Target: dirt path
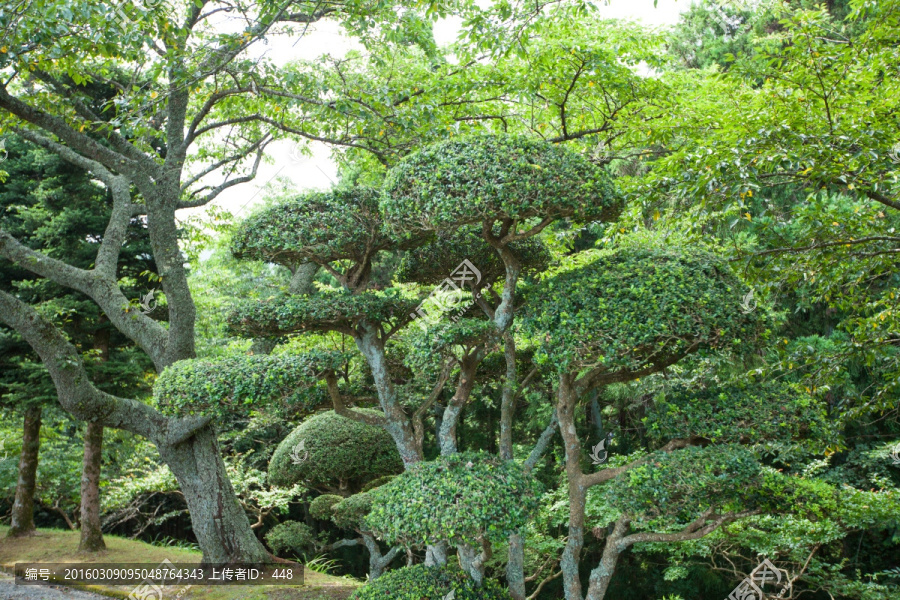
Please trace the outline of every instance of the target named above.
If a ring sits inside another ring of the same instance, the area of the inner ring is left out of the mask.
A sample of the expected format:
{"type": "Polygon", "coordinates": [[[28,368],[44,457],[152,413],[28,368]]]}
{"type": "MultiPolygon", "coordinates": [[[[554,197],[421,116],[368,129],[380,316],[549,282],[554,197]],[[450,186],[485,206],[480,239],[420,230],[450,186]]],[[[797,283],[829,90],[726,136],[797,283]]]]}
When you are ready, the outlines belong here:
{"type": "Polygon", "coordinates": [[[0,572],[0,600],[108,600],[110,597],[87,592],[79,591],[70,588],[42,586],[16,586],[13,577],[0,572]]]}

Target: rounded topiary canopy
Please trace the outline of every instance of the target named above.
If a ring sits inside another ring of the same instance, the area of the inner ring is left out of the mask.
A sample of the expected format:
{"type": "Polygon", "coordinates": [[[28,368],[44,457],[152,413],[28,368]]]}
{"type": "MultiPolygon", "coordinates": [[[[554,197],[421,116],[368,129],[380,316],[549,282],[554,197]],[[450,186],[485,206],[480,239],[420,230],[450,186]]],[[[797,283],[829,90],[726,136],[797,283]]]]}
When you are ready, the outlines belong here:
{"type": "Polygon", "coordinates": [[[334,494],[323,494],[315,498],[310,502],[309,509],[309,514],[314,518],[322,520],[331,520],[333,515],[332,508],[335,504],[341,502],[344,498],[334,494]]]}
{"type": "Polygon", "coordinates": [[[611,219],[618,215],[618,204],[611,181],[604,171],[581,155],[562,146],[535,139],[509,135],[482,135],[457,138],[431,145],[407,156],[389,171],[385,180],[381,208],[387,224],[398,232],[450,230],[469,224],[508,219],[519,221],[530,218],[574,216],[582,220],[611,219]]]}
{"type": "Polygon", "coordinates": [[[494,580],[486,580],[480,587],[457,566],[449,563],[440,567],[430,567],[420,564],[390,571],[364,586],[357,589],[350,600],[420,600],[424,599],[440,600],[446,597],[452,590],[454,600],[510,600],[509,593],[494,580]]]}
{"type": "Polygon", "coordinates": [[[393,246],[391,239],[384,234],[378,206],[379,192],[374,189],[359,187],[307,192],[296,198],[275,204],[257,212],[242,222],[232,240],[232,252],[238,258],[249,258],[290,265],[306,261],[327,262],[344,259],[358,262],[375,251],[393,246]]]}
{"type": "Polygon", "coordinates": [[[372,498],[370,494],[366,492],[361,492],[340,501],[332,506],[332,521],[339,527],[350,529],[362,529],[364,518],[370,513],[372,506],[372,498]]]}
{"type": "Polygon", "coordinates": [[[671,452],[658,454],[645,463],[632,468],[603,487],[601,492],[606,503],[630,516],[638,527],[663,528],[690,523],[710,508],[720,513],[742,510],[753,506],[756,497],[762,495],[758,491],[761,481],[762,467],[752,452],[746,448],[736,445],[715,445],[703,448],[694,446],[671,452]]]}
{"type": "MultiPolygon", "coordinates": [[[[432,285],[443,282],[464,260],[468,260],[480,273],[480,286],[494,281],[505,274],[505,266],[496,250],[485,241],[481,234],[481,228],[467,227],[455,231],[440,234],[429,242],[404,254],[395,276],[396,281],[432,285]]],[[[546,270],[552,258],[548,249],[542,240],[535,238],[529,238],[510,243],[509,247],[516,256],[522,268],[522,275],[546,270]]]]}
{"type": "Polygon", "coordinates": [[[406,319],[421,301],[420,295],[409,289],[396,287],[381,291],[367,291],[355,294],[342,290],[324,290],[313,296],[280,296],[264,301],[248,301],[237,303],[228,317],[228,325],[232,332],[251,337],[269,337],[301,332],[320,331],[343,331],[353,328],[364,318],[383,323],[406,319]]]}
{"type": "Polygon", "coordinates": [[[838,433],[827,417],[827,407],[824,402],[813,397],[798,385],[779,381],[741,382],[699,389],[696,385],[680,386],[657,397],[648,410],[646,418],[647,429],[654,438],[662,440],[696,437],[706,438],[713,442],[737,442],[755,444],[773,441],[794,442],[808,440],[820,448],[823,441],[832,442],[838,433]]]}
{"type": "Polygon", "coordinates": [[[315,535],[311,528],[304,523],[293,521],[285,521],[272,528],[265,536],[266,542],[276,555],[287,556],[295,556],[303,554],[315,545],[315,535]]]}
{"type": "Polygon", "coordinates": [[[324,368],[339,368],[347,358],[339,352],[316,352],[307,354],[249,355],[234,356],[215,360],[192,359],[176,362],[161,373],[154,385],[154,396],[161,411],[176,416],[232,414],[257,408],[261,405],[272,406],[277,404],[309,410],[328,400],[326,390],[315,386],[317,372],[324,368]]]}
{"type": "MultiPolygon", "coordinates": [[[[385,475],[400,473],[403,469],[403,464],[392,438],[383,428],[363,424],[328,411],[314,415],[306,420],[284,439],[275,451],[269,465],[270,482],[274,485],[286,487],[299,482],[311,488],[346,493],[356,491],[369,481],[385,475]]],[[[376,415],[383,415],[380,411],[365,409],[354,409],[376,415]]]]}
{"type": "Polygon", "coordinates": [[[755,341],[763,332],[767,323],[765,311],[761,308],[749,314],[742,310],[741,303],[749,288],[738,280],[724,260],[710,253],[683,248],[665,249],[624,248],[613,251],[591,251],[579,254],[527,292],[527,315],[524,321],[525,329],[542,343],[535,359],[540,363],[552,365],[557,371],[572,372],[588,367],[604,368],[611,372],[634,370],[704,347],[737,348],[755,341]]]}
{"type": "Polygon", "coordinates": [[[467,452],[440,457],[434,461],[417,463],[389,483],[371,491],[373,507],[365,521],[366,528],[377,533],[389,543],[422,544],[449,540],[453,545],[467,544],[476,545],[481,535],[494,542],[501,542],[511,533],[524,526],[538,505],[539,483],[521,470],[521,466],[513,461],[501,461],[484,453],[467,452]]]}

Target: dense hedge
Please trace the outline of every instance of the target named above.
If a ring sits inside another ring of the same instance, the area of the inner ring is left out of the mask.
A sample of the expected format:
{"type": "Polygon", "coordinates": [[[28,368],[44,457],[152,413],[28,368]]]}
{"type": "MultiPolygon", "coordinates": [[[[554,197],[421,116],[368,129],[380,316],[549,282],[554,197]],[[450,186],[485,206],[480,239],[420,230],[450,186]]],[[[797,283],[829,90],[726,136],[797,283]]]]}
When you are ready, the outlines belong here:
{"type": "Polygon", "coordinates": [[[480,588],[457,566],[448,564],[442,567],[428,567],[420,564],[387,572],[377,579],[360,588],[351,596],[351,600],[442,600],[453,590],[455,600],[509,600],[510,596],[501,585],[492,580],[486,580],[480,588]]]}
{"type": "Polygon", "coordinates": [[[307,331],[323,331],[354,327],[363,318],[378,322],[385,322],[406,319],[421,301],[422,296],[407,288],[397,287],[382,291],[370,291],[354,294],[341,290],[324,290],[313,296],[281,296],[262,301],[249,301],[236,304],[227,319],[232,332],[250,337],[274,336],[307,331]]]}
{"type": "MultiPolygon", "coordinates": [[[[403,464],[392,438],[383,428],[367,425],[338,415],[332,411],[315,414],[306,420],[282,441],[272,456],[269,467],[270,482],[274,485],[286,487],[298,483],[317,489],[338,490],[344,482],[345,489],[351,492],[358,490],[366,483],[382,476],[402,472],[403,464]],[[294,449],[303,441],[303,451],[297,454],[294,449]],[[304,459],[296,465],[292,453],[304,459]]],[[[356,409],[374,414],[381,414],[378,410],[356,409]]]]}
{"type": "Polygon", "coordinates": [[[371,188],[339,188],[326,191],[312,191],[295,198],[267,207],[243,220],[232,239],[232,251],[236,258],[249,258],[290,265],[313,259],[327,262],[345,259],[359,262],[367,252],[391,247],[394,243],[383,232],[378,205],[379,192],[371,188]]]}
{"type": "Polygon", "coordinates": [[[262,405],[271,406],[277,403],[287,406],[310,410],[326,401],[328,396],[324,389],[315,386],[317,371],[325,367],[338,368],[346,358],[339,353],[318,352],[309,354],[243,355],[214,360],[193,359],[176,362],[161,373],[154,385],[154,396],[161,411],[170,415],[229,414],[242,413],[262,405]]]}
{"type": "Polygon", "coordinates": [[[436,230],[452,230],[464,225],[506,218],[521,220],[533,217],[572,215],[582,220],[614,218],[618,213],[618,203],[610,178],[602,169],[566,147],[527,137],[507,135],[480,135],[455,138],[428,146],[407,156],[389,171],[385,180],[381,208],[387,224],[399,233],[436,230]]]}
{"type": "Polygon", "coordinates": [[[751,346],[765,330],[767,313],[761,308],[749,314],[742,312],[741,301],[749,289],[736,278],[725,260],[709,253],[685,248],[661,249],[626,248],[614,251],[592,251],[576,256],[529,291],[525,329],[542,342],[536,358],[539,363],[553,365],[559,370],[571,372],[587,366],[602,365],[612,371],[639,368],[654,360],[681,353],[695,345],[700,348],[738,349],[751,346]]]}
{"type": "Polygon", "coordinates": [[[513,461],[501,461],[484,453],[468,452],[441,457],[434,461],[417,463],[390,482],[371,491],[373,508],[366,520],[366,527],[378,534],[389,543],[425,544],[448,540],[454,545],[467,544],[478,545],[480,535],[493,542],[501,542],[526,523],[538,506],[539,483],[521,471],[521,466],[513,461]]]}
{"type": "Polygon", "coordinates": [[[714,442],[737,442],[753,444],[768,442],[795,442],[805,439],[816,442],[831,441],[838,435],[827,418],[827,407],[823,401],[813,398],[799,386],[780,382],[733,383],[729,385],[699,389],[695,386],[677,388],[660,396],[652,403],[644,420],[649,434],[656,439],[665,440],[676,438],[702,437],[714,442]]]}

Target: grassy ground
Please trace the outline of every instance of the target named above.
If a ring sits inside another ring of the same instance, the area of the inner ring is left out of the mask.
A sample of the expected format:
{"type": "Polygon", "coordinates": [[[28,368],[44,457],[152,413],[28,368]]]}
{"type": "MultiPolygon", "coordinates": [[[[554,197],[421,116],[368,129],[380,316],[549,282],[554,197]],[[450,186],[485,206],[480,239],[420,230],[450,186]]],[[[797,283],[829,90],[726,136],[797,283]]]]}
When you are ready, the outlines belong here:
{"type": "MultiPolygon", "coordinates": [[[[104,552],[86,554],[78,553],[79,533],[73,531],[42,529],[33,537],[14,539],[5,538],[8,527],[0,526],[0,567],[11,573],[16,562],[150,563],[154,566],[165,559],[175,563],[199,562],[202,555],[198,552],[179,548],[154,546],[138,541],[112,536],[104,536],[107,548],[104,552]]],[[[193,586],[179,597],[183,600],[205,599],[212,600],[345,600],[359,584],[355,580],[311,572],[307,569],[304,576],[305,586],[193,586]]],[[[119,598],[126,598],[134,586],[85,586],[79,588],[119,598]]],[[[182,587],[167,586],[166,597],[174,597],[182,587]]]]}

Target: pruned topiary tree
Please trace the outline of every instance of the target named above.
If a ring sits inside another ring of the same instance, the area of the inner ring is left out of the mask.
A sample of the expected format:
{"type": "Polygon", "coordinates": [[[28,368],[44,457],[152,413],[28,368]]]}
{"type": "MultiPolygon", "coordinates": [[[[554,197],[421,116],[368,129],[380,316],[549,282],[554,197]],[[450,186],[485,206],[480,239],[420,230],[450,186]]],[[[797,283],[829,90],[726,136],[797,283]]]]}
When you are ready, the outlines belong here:
{"type": "Polygon", "coordinates": [[[345,498],[337,495],[324,494],[311,501],[309,509],[310,515],[317,519],[333,522],[338,527],[356,532],[359,538],[341,540],[326,546],[323,550],[329,550],[347,546],[362,544],[366,547],[369,555],[369,579],[374,580],[381,576],[386,568],[402,550],[402,546],[396,545],[383,553],[373,533],[366,525],[364,521],[372,507],[372,496],[364,491],[345,498]]]}
{"type": "MultiPolygon", "coordinates": [[[[290,267],[300,261],[312,262],[334,277],[340,287],[323,286],[313,295],[288,294],[259,303],[238,303],[229,321],[235,331],[250,337],[277,337],[307,332],[334,331],[350,336],[366,361],[382,412],[377,416],[351,406],[355,401],[336,371],[323,373],[336,413],[363,423],[381,426],[390,434],[407,469],[423,459],[424,421],[443,395],[445,384],[455,378],[455,386],[436,418],[440,454],[449,456],[458,450],[456,425],[476,386],[476,374],[485,357],[502,350],[503,371],[489,370],[501,389],[500,457],[504,462],[513,459],[512,435],[515,405],[521,394],[513,325],[520,279],[549,265],[549,253],[538,237],[551,223],[568,218],[583,222],[615,219],[622,207],[607,172],[571,149],[539,140],[509,135],[481,135],[449,140],[419,150],[400,160],[388,173],[374,211],[372,190],[365,188],[341,188],[322,193],[309,193],[265,209],[247,221],[234,240],[236,255],[275,261],[290,267]],[[419,367],[401,371],[389,357],[398,336],[408,340],[416,306],[423,298],[421,285],[435,285],[445,267],[444,282],[453,272],[456,257],[469,261],[459,280],[459,287],[472,294],[472,304],[455,324],[441,324],[434,350],[419,367]],[[371,289],[371,276],[378,253],[401,254],[401,269],[396,275],[410,285],[395,283],[383,289],[371,289]],[[483,273],[472,261],[483,261],[483,273]]],[[[509,580],[516,599],[525,597],[521,536],[510,530],[509,580]]],[[[440,565],[446,560],[446,540],[430,539],[425,562],[440,565]]],[[[556,421],[551,420],[549,435],[541,436],[536,450],[538,458],[548,442],[556,421]]],[[[528,472],[536,457],[524,469],[528,472]]]]}
{"type": "MultiPolygon", "coordinates": [[[[610,481],[643,463],[644,459],[629,464],[585,474],[582,469],[583,445],[575,429],[575,411],[580,399],[593,389],[613,383],[628,382],[657,373],[700,350],[735,351],[750,349],[765,333],[768,324],[767,313],[761,308],[754,312],[741,310],[740,303],[748,290],[731,271],[726,261],[704,250],[647,242],[640,247],[626,245],[614,250],[588,252],[577,255],[544,278],[532,292],[525,324],[530,334],[542,340],[535,360],[551,367],[558,375],[556,411],[565,448],[569,507],[569,529],[561,565],[567,599],[602,600],[611,579],[621,549],[613,542],[608,543],[600,563],[591,573],[587,593],[582,597],[578,560],[584,543],[586,494],[591,487],[610,481]]],[[[743,515],[741,511],[705,516],[701,524],[693,523],[670,539],[692,539],[743,515]]],[[[670,451],[690,445],[690,439],[672,439],[661,450],[670,451]]],[[[630,520],[624,516],[617,521],[621,538],[627,530],[630,520]]]]}
{"type": "Polygon", "coordinates": [[[282,522],[275,526],[266,533],[265,539],[271,549],[278,555],[294,558],[307,558],[309,551],[315,547],[315,534],[307,524],[290,520],[282,522]]]}
{"type": "Polygon", "coordinates": [[[483,583],[485,563],[492,555],[492,544],[502,542],[525,525],[538,506],[540,485],[513,461],[503,461],[482,452],[462,452],[440,457],[434,461],[420,463],[371,493],[372,511],[365,519],[366,526],[390,543],[400,542],[404,545],[438,543],[445,540],[457,548],[461,566],[477,584],[483,583]]]}
{"type": "Polygon", "coordinates": [[[428,566],[419,564],[391,571],[376,581],[358,589],[351,597],[352,600],[378,600],[386,598],[393,600],[411,600],[452,598],[456,600],[509,600],[510,596],[496,581],[488,580],[481,585],[476,585],[464,571],[454,565],[428,566]]]}
{"type": "MultiPolygon", "coordinates": [[[[402,471],[403,465],[392,439],[383,428],[348,419],[329,410],[309,417],[283,440],[272,455],[269,466],[270,483],[285,487],[298,483],[323,492],[336,494],[345,497],[361,490],[362,486],[374,479],[402,471]]],[[[372,409],[355,409],[374,418],[380,417],[380,412],[372,409]]]]}

